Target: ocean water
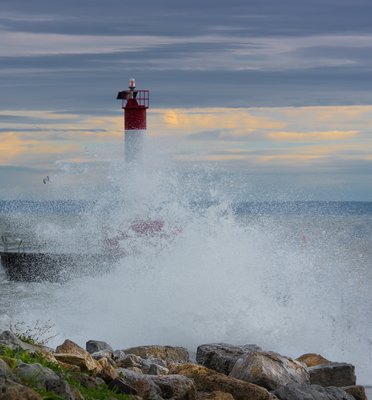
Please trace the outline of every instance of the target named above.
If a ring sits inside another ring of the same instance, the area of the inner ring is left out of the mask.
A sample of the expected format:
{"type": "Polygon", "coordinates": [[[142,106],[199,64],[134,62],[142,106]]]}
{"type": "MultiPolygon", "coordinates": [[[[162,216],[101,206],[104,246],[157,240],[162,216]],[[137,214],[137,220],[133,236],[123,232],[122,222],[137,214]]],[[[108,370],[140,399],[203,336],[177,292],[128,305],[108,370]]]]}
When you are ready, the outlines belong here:
{"type": "Polygon", "coordinates": [[[111,189],[90,201],[0,201],[0,230],[26,233],[30,239],[46,241],[59,248],[79,250],[102,250],[102,242],[126,232],[118,242],[123,254],[111,271],[103,275],[74,278],[64,283],[25,283],[8,281],[4,272],[0,268],[0,328],[5,329],[12,323],[23,322],[27,325],[51,323],[54,337],[49,344],[54,347],[68,337],[83,346],[88,339],[106,340],[116,349],[145,344],[183,345],[194,353],[197,345],[208,342],[255,343],[266,349],[294,357],[309,352],[316,352],[332,360],[350,362],[356,365],[359,383],[372,384],[372,203],[352,202],[276,202],[234,201],[214,192],[208,199],[191,195],[188,187],[174,182],[165,188],[150,178],[149,186],[139,192],[111,189]],[[132,230],[132,222],[143,221],[161,221],[162,229],[145,235],[132,230]]]}

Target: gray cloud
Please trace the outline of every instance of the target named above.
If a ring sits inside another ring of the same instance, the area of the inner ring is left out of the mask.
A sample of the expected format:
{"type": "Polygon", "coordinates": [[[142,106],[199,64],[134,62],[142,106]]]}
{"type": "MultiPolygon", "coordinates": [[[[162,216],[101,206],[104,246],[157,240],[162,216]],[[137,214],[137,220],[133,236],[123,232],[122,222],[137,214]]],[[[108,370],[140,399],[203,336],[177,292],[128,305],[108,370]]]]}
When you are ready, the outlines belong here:
{"type": "Polygon", "coordinates": [[[0,107],[20,107],[20,97],[38,108],[50,108],[58,110],[74,109],[80,112],[112,112],[115,108],[112,98],[120,85],[124,86],[128,77],[134,75],[140,84],[153,89],[154,103],[159,107],[205,105],[248,106],[326,104],[367,104],[372,102],[372,59],[371,55],[372,29],[368,16],[372,14],[372,3],[366,0],[312,0],[308,2],[263,0],[236,0],[228,2],[217,0],[178,2],[145,0],[139,5],[117,0],[84,2],[68,0],[62,3],[38,0],[31,3],[24,0],[2,0],[0,7],[0,28],[2,35],[0,46],[0,83],[3,89],[0,107]],[[191,88],[202,88],[203,92],[196,95],[191,88]]]}

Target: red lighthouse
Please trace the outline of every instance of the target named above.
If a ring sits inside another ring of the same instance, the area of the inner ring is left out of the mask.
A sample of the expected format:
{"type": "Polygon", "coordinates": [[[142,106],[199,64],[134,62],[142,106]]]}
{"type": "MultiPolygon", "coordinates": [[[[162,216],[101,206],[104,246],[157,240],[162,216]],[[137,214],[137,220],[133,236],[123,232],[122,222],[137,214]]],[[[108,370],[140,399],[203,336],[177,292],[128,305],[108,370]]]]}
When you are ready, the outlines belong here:
{"type": "Polygon", "coordinates": [[[124,111],[125,148],[125,158],[127,162],[132,163],[140,160],[142,156],[143,143],[147,127],[146,116],[147,109],[149,108],[149,90],[136,90],[135,79],[129,79],[129,90],[120,91],[116,98],[122,100],[122,107],[124,111]]]}

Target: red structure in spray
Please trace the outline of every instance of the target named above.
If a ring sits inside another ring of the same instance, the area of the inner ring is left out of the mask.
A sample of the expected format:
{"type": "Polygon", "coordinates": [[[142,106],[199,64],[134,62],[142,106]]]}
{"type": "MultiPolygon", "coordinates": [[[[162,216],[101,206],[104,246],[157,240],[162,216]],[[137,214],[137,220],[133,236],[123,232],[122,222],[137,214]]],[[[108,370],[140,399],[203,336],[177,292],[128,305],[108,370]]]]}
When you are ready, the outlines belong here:
{"type": "Polygon", "coordinates": [[[124,111],[125,148],[125,160],[130,163],[138,161],[142,158],[144,137],[147,127],[146,113],[149,106],[149,90],[136,90],[135,79],[129,79],[129,90],[120,91],[116,98],[122,100],[122,107],[124,111]]]}

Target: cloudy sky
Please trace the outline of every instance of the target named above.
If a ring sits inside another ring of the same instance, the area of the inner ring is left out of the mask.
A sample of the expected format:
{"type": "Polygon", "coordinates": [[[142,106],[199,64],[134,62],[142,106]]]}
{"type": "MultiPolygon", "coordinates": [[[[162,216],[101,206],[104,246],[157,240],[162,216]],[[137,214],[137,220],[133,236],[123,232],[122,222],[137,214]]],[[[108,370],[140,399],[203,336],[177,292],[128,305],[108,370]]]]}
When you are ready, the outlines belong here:
{"type": "Polygon", "coordinates": [[[123,0],[32,0],[0,0],[0,198],[10,198],[43,190],[42,176],[64,173],[66,166],[77,173],[90,168],[95,172],[98,165],[114,156],[122,144],[122,121],[120,105],[115,99],[117,91],[125,88],[129,77],[136,77],[138,87],[151,89],[151,108],[149,112],[148,133],[154,148],[164,147],[164,154],[185,169],[189,163],[211,166],[239,176],[240,182],[263,182],[277,191],[284,190],[296,194],[294,198],[313,199],[372,200],[372,26],[370,22],[372,2],[368,0],[197,0],[145,0],[138,2],[123,0]]]}

